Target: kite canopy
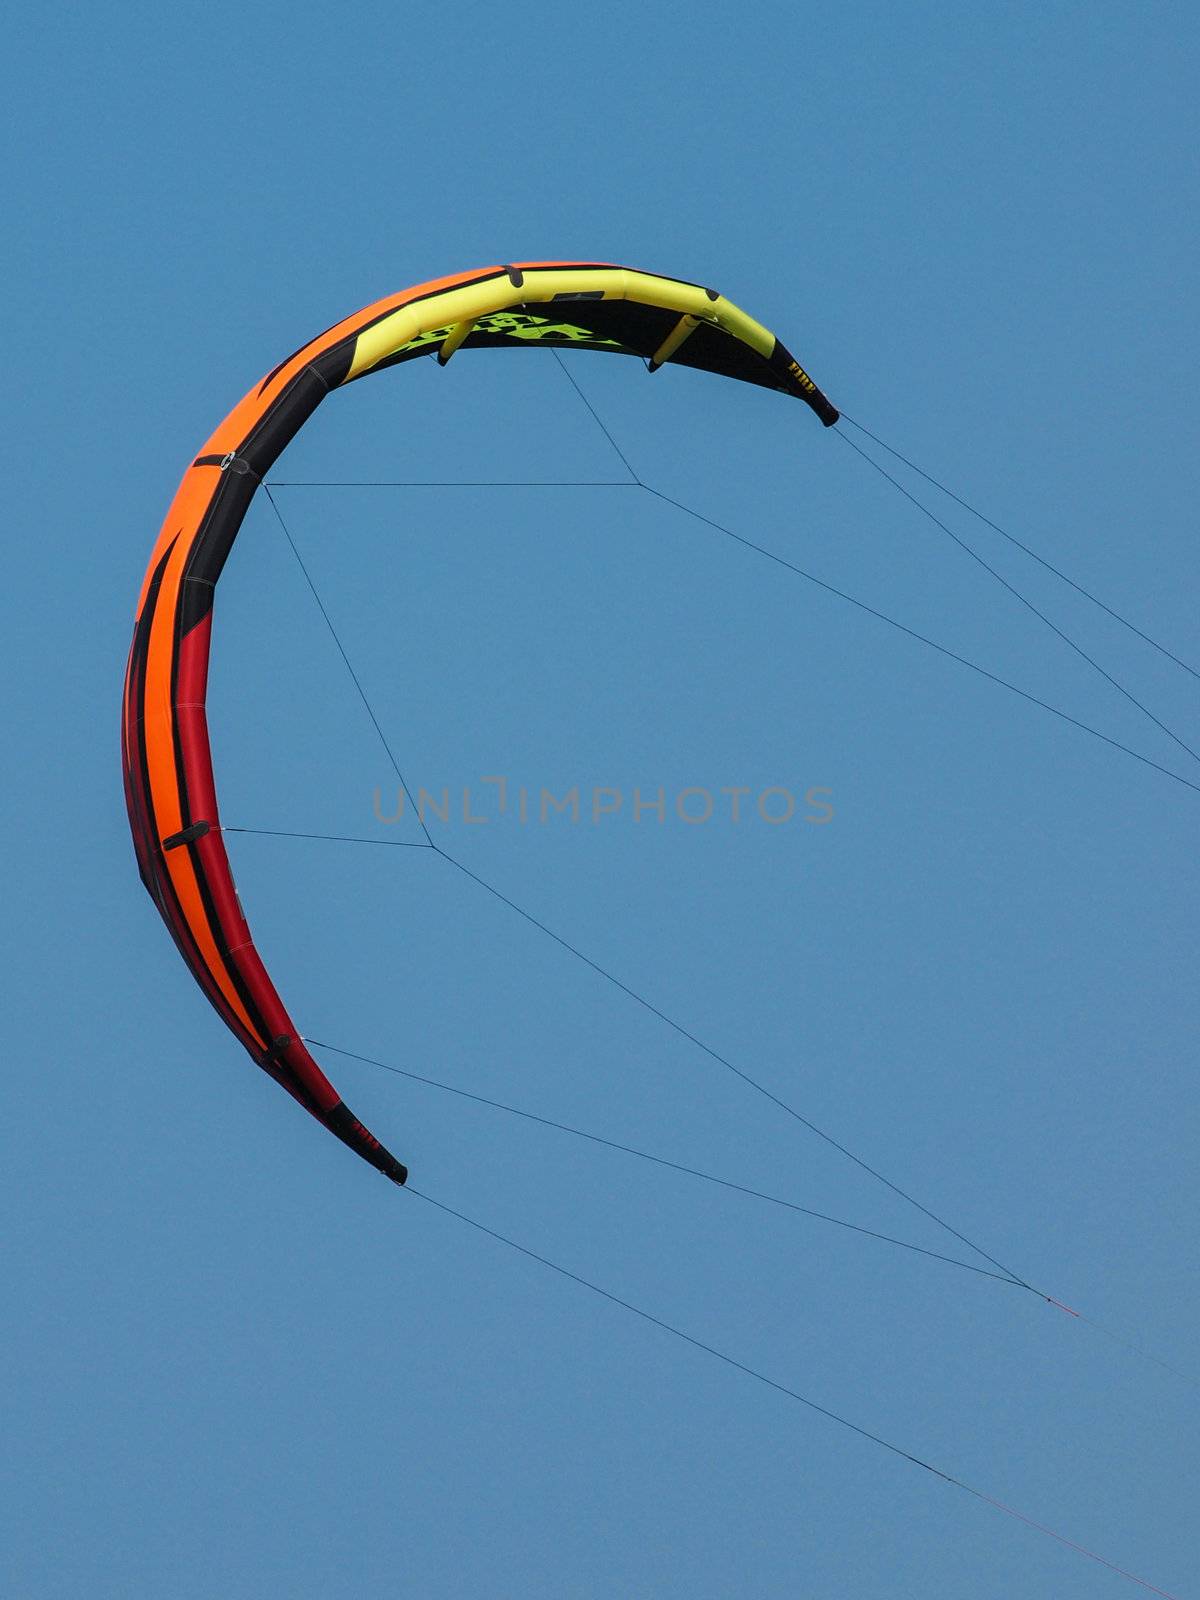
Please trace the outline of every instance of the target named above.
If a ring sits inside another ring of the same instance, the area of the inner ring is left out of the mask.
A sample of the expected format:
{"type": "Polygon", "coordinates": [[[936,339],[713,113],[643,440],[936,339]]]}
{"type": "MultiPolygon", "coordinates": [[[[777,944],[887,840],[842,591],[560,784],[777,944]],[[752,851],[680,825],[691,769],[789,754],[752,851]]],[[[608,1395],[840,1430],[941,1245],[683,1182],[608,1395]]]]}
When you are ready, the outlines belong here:
{"type": "Polygon", "coordinates": [[[432,353],[444,365],[459,349],[573,347],[640,357],[653,372],[669,361],[770,388],[804,401],[830,427],[839,414],[774,335],[715,291],[682,281],[595,263],[523,263],[458,274],[408,288],[341,321],[281,363],[234,408],[184,475],[152,555],[140,595],[124,690],[122,746],[126,799],[141,877],[190,969],[216,1010],[257,1062],[332,1132],[392,1180],[403,1184],[408,1172],[350,1112],[307,1049],[264,968],[238,900],[222,836],[214,784],[205,706],[214,589],[251,500],[264,474],[329,391],[387,366],[432,353]]]}

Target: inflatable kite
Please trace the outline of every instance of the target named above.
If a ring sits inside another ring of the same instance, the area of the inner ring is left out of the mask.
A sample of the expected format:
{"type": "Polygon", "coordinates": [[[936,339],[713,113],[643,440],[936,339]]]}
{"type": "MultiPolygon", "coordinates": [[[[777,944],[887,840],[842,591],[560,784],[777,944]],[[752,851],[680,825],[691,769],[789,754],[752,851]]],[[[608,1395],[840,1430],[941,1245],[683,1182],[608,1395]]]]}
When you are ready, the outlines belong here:
{"type": "Polygon", "coordinates": [[[669,361],[770,388],[804,401],[828,427],[839,414],[774,335],[716,292],[694,284],[599,263],[523,263],[463,273],[408,288],[341,321],[279,364],[224,420],[184,475],[150,560],[139,601],[124,690],[122,745],[125,792],[140,875],[187,964],[212,1005],[258,1064],[347,1145],[392,1180],[404,1184],[408,1172],[351,1113],[308,1051],[263,965],[238,899],[222,837],[204,706],[215,586],[255,491],[276,458],[330,391],[385,367],[430,354],[444,365],[459,349],[565,347],[636,356],[653,372],[669,361]]]}

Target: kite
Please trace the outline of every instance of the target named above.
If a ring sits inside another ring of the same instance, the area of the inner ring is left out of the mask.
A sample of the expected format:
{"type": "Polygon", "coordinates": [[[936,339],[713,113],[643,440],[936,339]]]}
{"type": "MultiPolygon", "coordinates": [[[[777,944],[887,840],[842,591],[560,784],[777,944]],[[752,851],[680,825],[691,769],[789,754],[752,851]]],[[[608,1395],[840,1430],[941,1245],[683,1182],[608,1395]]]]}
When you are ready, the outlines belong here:
{"type": "Polygon", "coordinates": [[[349,1110],[306,1047],[266,971],[238,899],[223,839],[214,782],[205,704],[215,586],[255,492],[272,464],[328,393],[365,375],[416,357],[432,355],[444,366],[459,349],[565,347],[636,356],[653,372],[669,361],[762,386],[805,401],[827,427],[839,414],[789,352],[771,333],[718,293],[692,283],[605,264],[543,262],[491,267],[426,282],[374,303],[331,327],[276,366],[221,423],[183,477],[150,559],[139,599],[124,688],[122,746],[125,794],[140,876],[201,990],[256,1062],[330,1131],[388,1178],[403,1185],[408,1171],[349,1110]]]}

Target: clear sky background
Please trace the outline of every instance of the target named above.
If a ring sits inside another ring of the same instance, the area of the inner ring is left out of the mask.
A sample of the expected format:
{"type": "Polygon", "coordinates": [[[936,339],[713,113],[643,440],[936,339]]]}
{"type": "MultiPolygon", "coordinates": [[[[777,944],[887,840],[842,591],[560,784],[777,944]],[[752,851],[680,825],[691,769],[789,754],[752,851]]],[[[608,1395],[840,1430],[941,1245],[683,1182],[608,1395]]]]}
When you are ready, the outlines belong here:
{"type": "MultiPolygon", "coordinates": [[[[426,277],[515,258],[606,259],[712,284],[780,334],[833,399],[1196,666],[1195,18],[1182,6],[871,4],[851,8],[250,6],[38,6],[7,26],[4,702],[5,1005],[4,1592],[18,1600],[319,1600],[387,1591],[426,1597],[1091,1597],[1135,1591],[1041,1535],[382,1182],[255,1070],[195,988],[137,880],[120,794],[116,715],[136,589],[180,471],[231,405],[286,353],[353,308],[426,277]]],[[[1196,1378],[1196,792],[927,649],[638,490],[278,490],[278,501],[412,783],[487,796],[479,781],[623,790],[625,811],[601,824],[433,823],[449,851],[1030,1281],[1196,1378]],[[659,787],[831,789],[831,823],[633,821],[629,796],[659,787]]],[[[415,1186],[1177,1594],[1196,1593],[1197,1387],[1025,1293],[329,1055],[322,1060],[352,1108],[411,1166],[415,1186]]],[[[250,836],[230,840],[242,898],[277,985],[305,1033],[954,1256],[965,1249],[434,855],[250,836]]],[[[569,368],[644,479],[1186,778],[1200,767],[795,402],[703,375],[575,354],[569,368]]],[[[412,838],[372,814],[396,783],[268,506],[254,503],[219,594],[210,714],[225,821],[245,827],[412,838]]],[[[620,478],[622,465],[549,355],[470,354],[398,368],[331,400],[277,466],[275,478],[620,478]]],[[[1197,749],[1197,682],[944,500],[957,531],[1197,749]]]]}

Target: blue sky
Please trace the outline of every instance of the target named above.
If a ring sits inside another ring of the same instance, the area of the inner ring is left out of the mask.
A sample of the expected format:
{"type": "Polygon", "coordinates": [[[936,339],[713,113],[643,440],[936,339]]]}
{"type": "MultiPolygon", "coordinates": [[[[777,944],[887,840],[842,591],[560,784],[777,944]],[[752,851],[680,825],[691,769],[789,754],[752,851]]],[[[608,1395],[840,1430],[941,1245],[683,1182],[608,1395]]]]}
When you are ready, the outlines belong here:
{"type": "MultiPolygon", "coordinates": [[[[780,334],[833,399],[1194,665],[1200,661],[1195,602],[1195,23],[1175,6],[857,6],[852,12],[647,5],[636,13],[218,5],[39,9],[9,27],[7,579],[3,589],[7,951],[5,1591],[23,1600],[352,1596],[395,1586],[423,1596],[1089,1596],[1134,1592],[1121,1579],[381,1182],[258,1074],[202,1000],[138,884],[121,803],[116,733],[121,671],[143,566],[182,468],[230,406],[289,350],[357,306],[423,278],[505,259],[603,258],[712,284],[780,334]]],[[[1039,710],[636,490],[284,490],[278,502],[412,784],[494,796],[482,779],[627,797],[603,822],[441,824],[447,850],[1036,1285],[1194,1376],[1196,792],[1039,710]],[[631,795],[659,788],[830,790],[829,824],[633,819],[631,795]]],[[[430,1194],[1170,1591],[1194,1591],[1197,1387],[1025,1294],[329,1055],[333,1081],[430,1194]]],[[[306,1034],[940,1251],[962,1247],[435,856],[244,835],[230,841],[242,899],[272,974],[306,1034]]],[[[569,368],[643,479],[1194,782],[1196,764],[797,404],[702,375],[576,355],[569,368]]],[[[210,706],[225,821],[246,827],[409,838],[372,814],[396,783],[276,524],[256,501],[220,589],[210,706]]],[[[330,401],[275,469],[278,478],[619,478],[621,463],[551,358],[472,353],[388,372],[330,401]]],[[[938,514],[1192,745],[1197,682],[945,501],[938,514]]]]}

